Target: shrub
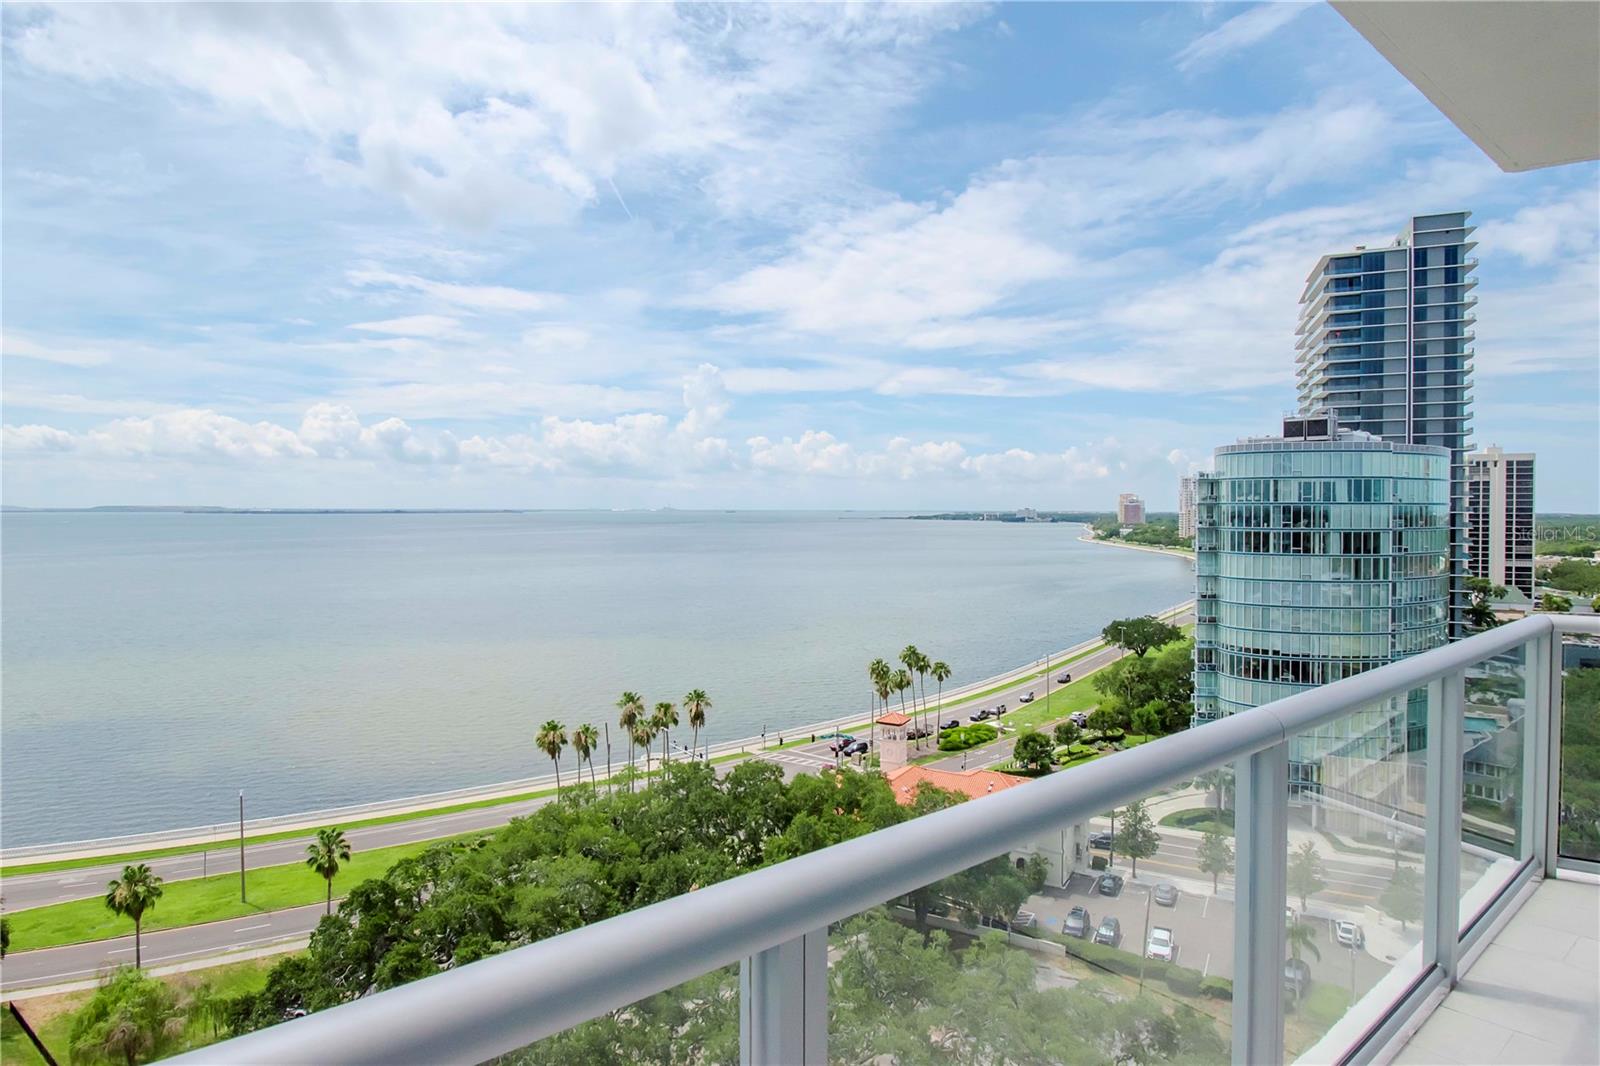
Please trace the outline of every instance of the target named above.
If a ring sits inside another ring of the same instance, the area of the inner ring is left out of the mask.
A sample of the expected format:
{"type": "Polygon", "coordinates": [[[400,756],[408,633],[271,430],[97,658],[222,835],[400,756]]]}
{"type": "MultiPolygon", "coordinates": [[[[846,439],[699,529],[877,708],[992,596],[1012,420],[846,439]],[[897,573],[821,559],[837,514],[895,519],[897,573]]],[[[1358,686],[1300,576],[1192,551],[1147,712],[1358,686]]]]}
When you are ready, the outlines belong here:
{"type": "Polygon", "coordinates": [[[940,733],[939,746],[940,751],[961,751],[997,739],[998,731],[995,726],[986,722],[968,724],[940,733]]]}
{"type": "Polygon", "coordinates": [[[1180,965],[1169,965],[1164,977],[1166,983],[1174,994],[1183,997],[1192,997],[1199,994],[1203,978],[1199,972],[1180,965]]]}
{"type": "Polygon", "coordinates": [[[1231,979],[1213,976],[1209,976],[1201,979],[1199,986],[1199,994],[1212,998],[1231,1001],[1233,997],[1233,987],[1231,979]]]}
{"type": "MultiPolygon", "coordinates": [[[[1214,807],[1197,807],[1169,813],[1161,818],[1159,824],[1168,827],[1204,829],[1214,824],[1218,814],[1214,807]]],[[[1230,809],[1224,809],[1221,813],[1222,824],[1231,830],[1234,825],[1234,812],[1230,809]]]]}

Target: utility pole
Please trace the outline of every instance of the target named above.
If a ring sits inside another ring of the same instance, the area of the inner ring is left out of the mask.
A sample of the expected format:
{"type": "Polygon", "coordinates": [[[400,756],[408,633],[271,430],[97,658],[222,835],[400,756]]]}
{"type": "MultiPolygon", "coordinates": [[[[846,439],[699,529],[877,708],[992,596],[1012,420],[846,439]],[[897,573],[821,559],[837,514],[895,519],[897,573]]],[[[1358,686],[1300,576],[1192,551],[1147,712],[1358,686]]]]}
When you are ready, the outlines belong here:
{"type": "Polygon", "coordinates": [[[238,792],[239,812],[239,842],[240,864],[240,883],[241,903],[246,902],[245,861],[244,808],[244,794],[242,789],[238,792]]]}

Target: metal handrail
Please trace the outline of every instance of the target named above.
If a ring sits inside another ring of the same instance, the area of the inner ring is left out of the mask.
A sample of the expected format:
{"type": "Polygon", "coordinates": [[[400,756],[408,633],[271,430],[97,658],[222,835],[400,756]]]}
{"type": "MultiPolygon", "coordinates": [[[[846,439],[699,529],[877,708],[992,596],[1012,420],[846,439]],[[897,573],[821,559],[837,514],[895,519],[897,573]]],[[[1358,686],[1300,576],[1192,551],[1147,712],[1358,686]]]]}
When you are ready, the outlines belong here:
{"type": "Polygon", "coordinates": [[[819,929],[1014,849],[1061,825],[1078,823],[1216,766],[1244,758],[1373,703],[1400,695],[1553,632],[1593,627],[1558,625],[1550,616],[1536,615],[1378,669],[1221,719],[1082,766],[895,826],[449,971],[178,1057],[175,1062],[242,1063],[483,1061],[819,929]]]}

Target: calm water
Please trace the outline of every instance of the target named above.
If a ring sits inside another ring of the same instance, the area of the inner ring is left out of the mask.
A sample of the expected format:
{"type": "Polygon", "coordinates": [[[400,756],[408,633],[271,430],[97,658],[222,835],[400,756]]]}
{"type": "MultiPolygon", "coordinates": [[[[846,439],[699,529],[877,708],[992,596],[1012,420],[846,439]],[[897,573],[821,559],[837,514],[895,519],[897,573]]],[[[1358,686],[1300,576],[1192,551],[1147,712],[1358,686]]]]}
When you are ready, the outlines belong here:
{"type": "Polygon", "coordinates": [[[617,692],[635,688],[651,702],[703,686],[715,700],[706,733],[715,742],[866,706],[865,662],[914,642],[954,667],[953,684],[984,677],[1093,635],[1110,618],[1165,608],[1192,593],[1187,560],[1079,543],[1080,526],[884,520],[859,514],[675,513],[490,515],[272,516],[153,514],[6,514],[3,519],[3,716],[0,721],[5,846],[228,821],[243,787],[252,817],[487,783],[549,771],[532,738],[543,720],[610,722],[617,692]]]}

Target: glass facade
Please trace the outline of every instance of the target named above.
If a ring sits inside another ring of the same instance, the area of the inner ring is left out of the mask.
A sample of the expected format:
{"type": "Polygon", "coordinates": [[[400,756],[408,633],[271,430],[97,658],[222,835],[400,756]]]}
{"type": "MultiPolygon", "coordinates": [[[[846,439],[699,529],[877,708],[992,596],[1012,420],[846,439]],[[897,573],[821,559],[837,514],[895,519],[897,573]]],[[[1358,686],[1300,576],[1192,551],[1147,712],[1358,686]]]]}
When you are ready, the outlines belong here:
{"type": "MultiPolygon", "coordinates": [[[[1197,611],[1194,716],[1197,724],[1257,706],[1442,645],[1448,639],[1450,455],[1444,448],[1377,441],[1362,433],[1326,440],[1259,439],[1217,449],[1214,472],[1200,475],[1197,509],[1197,611]]],[[[1292,773],[1309,774],[1328,752],[1357,744],[1404,751],[1408,733],[1419,726],[1399,704],[1361,724],[1360,734],[1303,737],[1292,754],[1292,773]]]]}
{"type": "Polygon", "coordinates": [[[1439,446],[1450,451],[1450,519],[1448,523],[1452,636],[1463,633],[1468,564],[1466,459],[1470,434],[1474,287],[1470,211],[1416,216],[1390,247],[1325,256],[1312,271],[1302,295],[1297,347],[1297,386],[1302,411],[1320,408],[1336,409],[1341,425],[1393,442],[1439,446]]]}

